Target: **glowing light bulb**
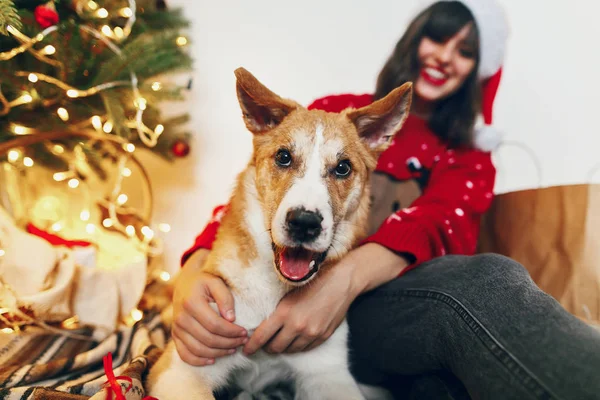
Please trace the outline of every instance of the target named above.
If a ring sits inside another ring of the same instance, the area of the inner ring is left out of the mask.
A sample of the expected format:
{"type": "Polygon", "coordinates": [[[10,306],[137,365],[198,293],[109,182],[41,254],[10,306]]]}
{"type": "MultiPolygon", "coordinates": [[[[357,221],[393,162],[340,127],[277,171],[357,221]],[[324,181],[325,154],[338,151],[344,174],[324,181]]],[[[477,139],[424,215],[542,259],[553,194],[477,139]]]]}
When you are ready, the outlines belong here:
{"type": "Polygon", "coordinates": [[[46,45],[42,50],[42,52],[48,55],[51,55],[55,53],[56,52],[56,48],[55,47],[51,45],[46,45]]]}
{"type": "Polygon", "coordinates": [[[13,128],[14,133],[18,135],[24,135],[27,133],[27,129],[23,126],[17,125],[16,124],[13,128]]]}
{"type": "Polygon", "coordinates": [[[176,44],[181,47],[187,45],[188,41],[186,37],[182,36],[178,36],[176,40],[176,44]]]}
{"type": "Polygon", "coordinates": [[[92,10],[96,10],[98,8],[98,4],[94,1],[90,0],[87,4],[90,9],[92,10]]]}
{"type": "Polygon", "coordinates": [[[91,118],[92,125],[95,129],[99,130],[102,129],[102,121],[100,117],[101,116],[95,115],[91,118]]]}
{"type": "Polygon", "coordinates": [[[33,73],[30,73],[28,76],[28,80],[33,83],[36,83],[39,79],[37,75],[33,73]]]}
{"type": "Polygon", "coordinates": [[[110,133],[112,131],[113,127],[113,125],[111,121],[106,121],[103,126],[102,130],[106,133],[110,133]]]}
{"type": "Polygon", "coordinates": [[[64,152],[64,147],[60,145],[57,144],[53,146],[53,151],[57,154],[63,154],[64,152]]]}
{"type": "Polygon", "coordinates": [[[135,106],[141,110],[145,110],[147,106],[147,102],[145,98],[141,97],[138,97],[134,103],[135,106]]]}
{"type": "Polygon", "coordinates": [[[11,334],[15,331],[11,328],[5,327],[6,328],[2,328],[1,331],[6,334],[11,334]]]}
{"type": "Polygon", "coordinates": [[[131,143],[129,143],[125,145],[125,150],[128,152],[133,153],[135,150],[135,145],[131,143]]]}
{"type": "Polygon", "coordinates": [[[90,211],[88,210],[84,210],[80,212],[80,217],[82,221],[88,221],[90,218],[90,211]]]}
{"type": "Polygon", "coordinates": [[[32,167],[34,165],[34,161],[29,157],[24,157],[23,162],[23,164],[27,167],[32,167]]]}
{"type": "Polygon", "coordinates": [[[2,257],[6,254],[4,250],[2,249],[0,249],[0,257],[2,257]]]}
{"type": "Polygon", "coordinates": [[[26,93],[21,98],[24,103],[29,103],[33,101],[33,97],[30,94],[26,93]]]}
{"type": "Polygon", "coordinates": [[[112,219],[107,218],[103,220],[102,225],[107,228],[109,228],[113,226],[114,225],[114,221],[113,223],[112,219]]]}
{"type": "Polygon", "coordinates": [[[60,231],[62,228],[62,224],[59,222],[55,222],[57,223],[54,223],[51,227],[52,230],[56,232],[60,231]]]}
{"type": "Polygon", "coordinates": [[[143,317],[143,312],[140,310],[136,308],[137,309],[132,310],[131,314],[131,318],[135,321],[140,321],[143,317]]]}
{"type": "Polygon", "coordinates": [[[127,195],[122,193],[118,196],[117,201],[118,204],[121,205],[127,202],[128,198],[128,196],[127,195]]]}
{"type": "Polygon", "coordinates": [[[66,121],[65,122],[69,120],[69,114],[67,110],[63,107],[61,107],[57,109],[57,113],[59,117],[62,121],[66,121]]]}
{"type": "Polygon", "coordinates": [[[107,10],[105,8],[101,8],[96,11],[96,15],[100,18],[107,18],[109,14],[107,10]]]}
{"type": "Polygon", "coordinates": [[[19,159],[20,155],[20,152],[16,150],[10,150],[8,153],[8,158],[9,162],[15,162],[19,159]]]}
{"type": "Polygon", "coordinates": [[[164,131],[164,126],[161,124],[159,124],[155,127],[154,131],[156,135],[161,135],[164,131]]]}
{"type": "Polygon", "coordinates": [[[171,228],[171,226],[169,224],[165,223],[160,223],[159,226],[159,230],[162,232],[166,233],[170,232],[171,228]]]}
{"type": "Polygon", "coordinates": [[[86,232],[89,234],[93,234],[95,232],[95,228],[96,229],[94,224],[88,223],[86,226],[86,232]]]}
{"type": "Polygon", "coordinates": [[[73,189],[78,187],[80,182],[79,181],[78,179],[74,178],[73,178],[68,181],[68,186],[73,189]]]}
{"type": "Polygon", "coordinates": [[[160,276],[160,279],[166,282],[170,280],[171,279],[171,275],[166,271],[162,271],[159,276],[160,276]]]}
{"type": "Polygon", "coordinates": [[[132,225],[128,225],[125,229],[126,233],[130,236],[133,236],[135,233],[135,229],[132,225]]]}
{"type": "Polygon", "coordinates": [[[112,37],[112,31],[108,25],[104,25],[103,27],[102,25],[101,32],[105,35],[110,37],[111,35],[112,37]]]}
{"type": "Polygon", "coordinates": [[[150,240],[151,239],[154,237],[154,231],[150,228],[148,226],[144,226],[141,230],[142,234],[148,239],[150,240]]]}
{"type": "Polygon", "coordinates": [[[79,92],[77,90],[73,89],[68,89],[66,93],[68,97],[75,98],[77,98],[79,96],[79,92]]]}
{"type": "Polygon", "coordinates": [[[157,91],[161,90],[162,86],[162,84],[160,82],[156,81],[152,83],[151,87],[153,91],[157,91]]]}
{"type": "Polygon", "coordinates": [[[113,31],[116,38],[120,39],[124,37],[124,32],[122,28],[117,26],[118,27],[115,27],[113,31]]]}
{"type": "Polygon", "coordinates": [[[132,172],[129,168],[125,167],[122,171],[122,176],[126,177],[130,177],[132,173],[132,172]]]}
{"type": "Polygon", "coordinates": [[[119,13],[120,15],[126,18],[129,18],[133,16],[133,12],[131,8],[127,7],[123,8],[119,11],[119,13]]]}
{"type": "Polygon", "coordinates": [[[63,172],[58,172],[53,174],[53,179],[56,181],[62,181],[66,179],[67,177],[67,173],[63,172]]]}

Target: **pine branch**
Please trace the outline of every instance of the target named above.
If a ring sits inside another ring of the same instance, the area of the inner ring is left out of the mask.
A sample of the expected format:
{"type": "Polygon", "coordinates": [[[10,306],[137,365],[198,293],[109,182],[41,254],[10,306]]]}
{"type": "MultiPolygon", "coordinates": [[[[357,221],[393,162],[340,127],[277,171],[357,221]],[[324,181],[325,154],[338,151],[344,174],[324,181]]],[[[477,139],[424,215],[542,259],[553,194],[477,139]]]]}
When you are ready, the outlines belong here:
{"type": "Polygon", "coordinates": [[[11,25],[18,29],[22,28],[21,20],[14,3],[12,0],[0,0],[0,34],[8,35],[7,26],[11,25]]]}
{"type": "Polygon", "coordinates": [[[141,81],[156,75],[183,69],[190,69],[192,62],[191,58],[176,44],[176,40],[179,36],[179,32],[163,32],[145,33],[140,35],[126,45],[122,50],[122,56],[116,55],[105,61],[93,81],[92,85],[98,84],[115,80],[129,79],[129,69],[133,70],[141,81]]]}

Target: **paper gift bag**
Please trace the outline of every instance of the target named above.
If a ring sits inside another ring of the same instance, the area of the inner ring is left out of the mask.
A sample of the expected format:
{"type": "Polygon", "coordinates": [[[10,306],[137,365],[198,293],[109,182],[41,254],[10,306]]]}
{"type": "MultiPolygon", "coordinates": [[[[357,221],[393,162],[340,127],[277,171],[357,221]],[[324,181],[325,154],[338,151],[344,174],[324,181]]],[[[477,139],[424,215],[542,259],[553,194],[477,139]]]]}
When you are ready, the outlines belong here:
{"type": "Polygon", "coordinates": [[[555,298],[571,313],[591,323],[600,324],[600,185],[585,184],[552,187],[520,191],[498,195],[483,219],[478,252],[495,252],[512,258],[525,266],[536,283],[541,289],[555,298]]]}

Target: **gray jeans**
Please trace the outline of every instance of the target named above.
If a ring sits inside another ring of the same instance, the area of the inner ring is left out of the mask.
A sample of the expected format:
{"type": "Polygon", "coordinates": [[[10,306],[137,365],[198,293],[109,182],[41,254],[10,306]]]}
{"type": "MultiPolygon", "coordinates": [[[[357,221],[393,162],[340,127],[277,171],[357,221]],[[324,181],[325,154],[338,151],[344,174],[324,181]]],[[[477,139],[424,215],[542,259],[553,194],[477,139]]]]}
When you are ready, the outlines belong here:
{"type": "Polygon", "coordinates": [[[446,256],[427,262],[401,277],[362,296],[353,303],[348,316],[353,366],[353,372],[360,382],[387,386],[394,391],[397,398],[416,399],[600,399],[600,332],[571,315],[533,283],[527,271],[519,264],[505,257],[488,254],[475,256],[446,256]]]}

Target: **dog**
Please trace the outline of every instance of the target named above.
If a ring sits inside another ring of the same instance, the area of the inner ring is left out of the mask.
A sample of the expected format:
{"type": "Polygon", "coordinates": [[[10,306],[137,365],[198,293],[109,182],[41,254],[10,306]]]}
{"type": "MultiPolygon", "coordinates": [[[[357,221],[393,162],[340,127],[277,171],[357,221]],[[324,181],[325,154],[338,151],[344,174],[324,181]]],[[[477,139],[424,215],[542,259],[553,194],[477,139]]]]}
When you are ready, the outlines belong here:
{"type": "MultiPolygon", "coordinates": [[[[239,175],[211,252],[203,267],[204,271],[222,278],[234,295],[236,323],[251,332],[272,313],[284,295],[294,289],[307,284],[326,268],[334,268],[337,261],[366,236],[370,197],[369,178],[375,167],[379,154],[386,149],[408,115],[412,97],[412,83],[407,83],[366,107],[345,110],[341,113],[329,113],[319,110],[308,110],[292,100],[282,98],[267,88],[244,68],[235,70],[237,95],[246,127],[253,135],[253,153],[247,167],[239,175]]],[[[214,400],[213,392],[223,387],[245,369],[268,370],[272,373],[274,362],[283,362],[294,375],[297,399],[351,400],[364,398],[349,371],[347,342],[348,328],[345,320],[326,341],[312,350],[300,353],[272,355],[262,351],[248,357],[239,350],[234,354],[217,359],[213,365],[192,367],[181,360],[172,341],[150,371],[147,382],[150,395],[161,400],[182,399],[214,400]]]]}

